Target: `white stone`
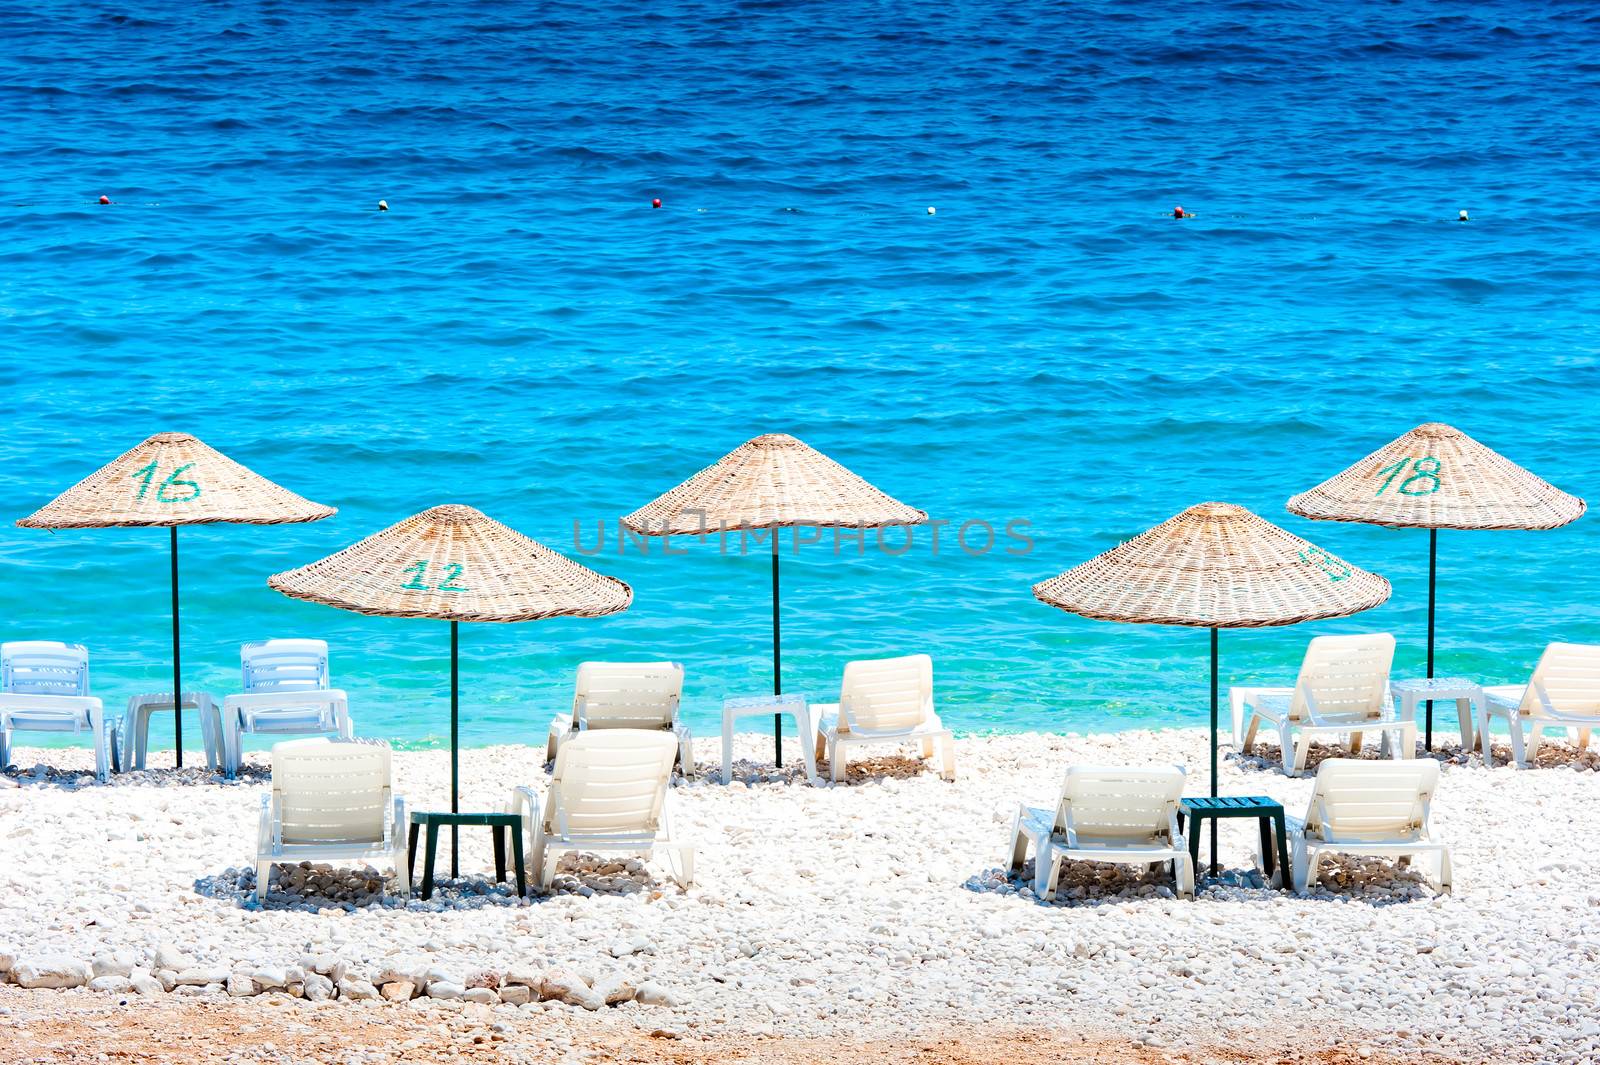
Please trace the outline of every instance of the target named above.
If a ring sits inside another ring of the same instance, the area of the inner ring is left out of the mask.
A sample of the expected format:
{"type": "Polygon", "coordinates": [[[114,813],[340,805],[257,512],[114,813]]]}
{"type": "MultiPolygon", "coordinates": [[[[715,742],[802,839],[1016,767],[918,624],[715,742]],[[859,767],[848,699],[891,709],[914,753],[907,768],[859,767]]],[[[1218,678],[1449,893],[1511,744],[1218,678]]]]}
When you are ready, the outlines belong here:
{"type": "Polygon", "coordinates": [[[131,952],[119,951],[112,953],[99,953],[92,958],[91,964],[94,977],[110,976],[129,977],[137,961],[131,952]]]}
{"type": "Polygon", "coordinates": [[[303,984],[303,995],[306,1000],[312,1002],[326,1001],[333,996],[335,989],[333,981],[326,976],[315,972],[307,972],[303,984]]]}
{"type": "Polygon", "coordinates": [[[369,1001],[377,999],[379,995],[374,985],[367,981],[346,976],[338,981],[337,985],[340,998],[352,1001],[369,1001]]]}
{"type": "Polygon", "coordinates": [[[89,967],[79,960],[60,955],[43,955],[18,958],[12,967],[11,976],[19,986],[30,989],[41,988],[71,988],[84,986],[90,979],[89,967]]]}
{"type": "Polygon", "coordinates": [[[431,981],[427,984],[426,993],[429,998],[441,1000],[458,1000],[462,998],[466,990],[462,985],[445,981],[431,981]]]}

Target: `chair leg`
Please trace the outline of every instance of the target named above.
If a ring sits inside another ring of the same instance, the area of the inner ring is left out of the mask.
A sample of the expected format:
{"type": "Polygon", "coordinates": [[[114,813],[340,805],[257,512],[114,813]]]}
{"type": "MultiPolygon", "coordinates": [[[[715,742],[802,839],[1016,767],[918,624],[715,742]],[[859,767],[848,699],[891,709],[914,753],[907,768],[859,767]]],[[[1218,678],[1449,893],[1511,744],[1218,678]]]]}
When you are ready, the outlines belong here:
{"type": "Polygon", "coordinates": [[[833,783],[839,783],[843,774],[843,767],[841,763],[840,754],[844,746],[836,736],[829,744],[829,758],[831,779],[833,783]]]}
{"type": "Polygon", "coordinates": [[[0,772],[11,767],[11,747],[12,729],[7,725],[0,722],[0,772]]]}
{"type": "Polygon", "coordinates": [[[1244,754],[1252,754],[1256,736],[1261,724],[1261,720],[1258,714],[1252,713],[1249,718],[1241,745],[1241,749],[1244,754]]]}
{"type": "Polygon", "coordinates": [[[1020,807],[1014,815],[1010,831],[1009,840],[1008,870],[1013,873],[1019,872],[1026,859],[1029,841],[1028,835],[1022,831],[1021,821],[1024,815],[1023,811],[1020,807]]]}
{"type": "Polygon", "coordinates": [[[1580,751],[1586,751],[1590,741],[1591,729],[1587,727],[1582,727],[1578,729],[1578,742],[1577,746],[1580,751]]]}
{"type": "Polygon", "coordinates": [[[1178,896],[1185,899],[1194,900],[1196,893],[1194,866],[1186,852],[1174,860],[1175,876],[1178,896]]]}
{"type": "Polygon", "coordinates": [[[1349,738],[1349,751],[1352,757],[1357,756],[1361,749],[1363,741],[1363,733],[1360,731],[1351,731],[1349,738]]]}
{"type": "Polygon", "coordinates": [[[257,866],[255,892],[255,900],[263,905],[267,893],[272,863],[268,861],[258,861],[257,866]]]}
{"type": "Polygon", "coordinates": [[[1522,730],[1520,715],[1514,709],[1507,716],[1513,762],[1520,768],[1526,768],[1531,765],[1522,730]]]}
{"type": "Polygon", "coordinates": [[[1054,846],[1047,841],[1042,841],[1036,853],[1036,864],[1034,885],[1035,895],[1046,901],[1053,901],[1061,869],[1063,858],[1055,852],[1054,846]]]}
{"type": "Polygon", "coordinates": [[[1526,751],[1525,756],[1526,762],[1531,768],[1536,762],[1538,749],[1541,743],[1543,726],[1540,722],[1530,722],[1530,728],[1525,747],[1526,751]]]}
{"type": "Polygon", "coordinates": [[[1441,848],[1438,857],[1439,889],[1443,893],[1451,893],[1453,884],[1451,855],[1448,848],[1441,848]]]}
{"type": "MultiPolygon", "coordinates": [[[[1292,767],[1289,775],[1298,776],[1305,771],[1312,739],[1310,734],[1303,731],[1293,741],[1292,767]]],[[[1289,756],[1286,755],[1286,763],[1289,756]]]]}
{"type": "Polygon", "coordinates": [[[954,782],[956,775],[954,741],[952,733],[946,732],[940,738],[939,742],[943,755],[943,764],[942,777],[948,782],[954,782]]]}
{"type": "Polygon", "coordinates": [[[1310,880],[1314,874],[1316,861],[1320,856],[1320,852],[1310,851],[1303,838],[1298,838],[1294,841],[1291,855],[1293,886],[1296,893],[1303,895],[1307,893],[1310,880]]]}
{"type": "Polygon", "coordinates": [[[933,737],[923,737],[920,742],[920,758],[927,760],[931,760],[935,754],[935,741],[933,737]]]}

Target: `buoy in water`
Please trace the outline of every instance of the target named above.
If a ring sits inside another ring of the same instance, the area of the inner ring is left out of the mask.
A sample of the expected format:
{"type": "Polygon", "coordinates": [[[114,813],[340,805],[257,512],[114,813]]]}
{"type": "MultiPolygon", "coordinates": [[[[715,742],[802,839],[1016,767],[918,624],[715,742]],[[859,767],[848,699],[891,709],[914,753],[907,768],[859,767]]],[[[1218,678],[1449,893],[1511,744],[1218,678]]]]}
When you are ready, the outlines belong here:
{"type": "Polygon", "coordinates": [[[111,202],[108,196],[104,195],[101,195],[98,200],[99,205],[109,205],[111,202]]]}
{"type": "Polygon", "coordinates": [[[651,202],[652,209],[659,209],[662,205],[662,200],[659,198],[653,198],[651,202]]]}
{"type": "Polygon", "coordinates": [[[936,214],[936,208],[933,206],[927,206],[926,213],[931,216],[936,214]]]}
{"type": "Polygon", "coordinates": [[[1458,221],[1465,222],[1469,220],[1469,212],[1465,209],[1461,209],[1458,214],[1458,221]]]}
{"type": "Polygon", "coordinates": [[[1184,209],[1180,204],[1174,208],[1172,217],[1176,219],[1182,219],[1188,217],[1184,209]]]}

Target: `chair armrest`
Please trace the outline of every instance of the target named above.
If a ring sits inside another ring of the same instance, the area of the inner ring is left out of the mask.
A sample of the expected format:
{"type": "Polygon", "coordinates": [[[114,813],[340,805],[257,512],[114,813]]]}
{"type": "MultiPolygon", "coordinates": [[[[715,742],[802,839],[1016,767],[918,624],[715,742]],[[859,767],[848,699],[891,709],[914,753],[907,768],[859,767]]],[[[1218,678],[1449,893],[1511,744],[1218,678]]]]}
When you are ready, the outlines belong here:
{"type": "Polygon", "coordinates": [[[57,710],[70,712],[87,711],[103,711],[103,703],[99,697],[83,696],[0,693],[0,708],[12,710],[57,710]]]}
{"type": "Polygon", "coordinates": [[[282,691],[251,693],[239,693],[227,696],[224,700],[224,709],[268,709],[276,707],[298,707],[314,705],[334,705],[348,702],[345,690],[329,688],[292,691],[282,691]]]}

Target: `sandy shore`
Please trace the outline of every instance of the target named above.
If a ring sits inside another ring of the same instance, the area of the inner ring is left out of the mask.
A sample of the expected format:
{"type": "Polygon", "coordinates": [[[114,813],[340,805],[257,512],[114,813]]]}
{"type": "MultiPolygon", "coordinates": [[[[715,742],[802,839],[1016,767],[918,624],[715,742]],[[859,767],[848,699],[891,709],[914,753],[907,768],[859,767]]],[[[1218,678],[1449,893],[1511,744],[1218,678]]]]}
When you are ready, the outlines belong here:
{"type": "MultiPolygon", "coordinates": [[[[1197,729],[1087,737],[1026,735],[961,740],[955,785],[902,758],[877,760],[844,785],[819,789],[741,761],[733,787],[707,776],[674,789],[679,831],[700,842],[696,886],[683,894],[657,865],[632,873],[590,860],[571,869],[560,892],[524,903],[486,880],[490,849],[482,832],[465,837],[463,881],[429,902],[356,905],[363,883],[273,897],[263,912],[248,904],[262,768],[227,786],[195,770],[152,769],[103,787],[82,781],[89,752],[19,750],[18,764],[47,761],[65,772],[14,772],[0,800],[0,956],[121,959],[148,971],[161,950],[211,977],[333,966],[349,980],[373,982],[383,969],[426,970],[443,985],[489,984],[517,969],[572,972],[594,987],[651,984],[657,995],[592,1011],[555,1001],[307,1003],[277,992],[237,1000],[203,985],[151,995],[0,988],[1,1021],[26,1028],[40,1058],[54,1037],[136,1024],[140,1031],[183,1030],[198,1009],[218,1024],[257,1025],[245,1042],[281,1042],[279,1016],[310,1026],[309,1040],[332,1024],[459,1043],[462,1026],[504,1024],[499,1053],[526,1042],[535,1058],[588,1051],[619,1060],[719,1060],[761,1047],[763,1060],[819,1061],[841,1037],[866,1056],[875,1040],[920,1061],[959,1061],[1000,1052],[1018,1059],[1095,1060],[1095,1047],[1115,1060],[1275,1060],[1299,1050],[1347,1054],[1351,1060],[1414,1059],[1420,1053],[1462,1061],[1588,1061],[1600,1056],[1599,928],[1600,777],[1594,756],[1552,747],[1538,770],[1491,769],[1448,749],[1434,820],[1455,848],[1455,893],[1438,897],[1414,874],[1375,861],[1342,863],[1306,898],[1266,889],[1251,871],[1253,825],[1223,829],[1224,878],[1191,903],[1173,899],[1168,882],[1115,867],[1076,868],[1059,902],[1045,906],[1000,870],[1004,834],[1017,799],[1047,800],[1069,762],[1166,762],[1190,766],[1192,793],[1205,789],[1205,736],[1197,729]],[[938,1048],[933,1057],[910,1052],[918,1038],[938,1048]]],[[[472,804],[499,804],[513,784],[545,784],[536,750],[502,746],[466,752],[462,766],[472,804]]],[[[1312,784],[1275,773],[1264,759],[1225,759],[1224,791],[1272,794],[1300,813],[1312,784]]],[[[420,751],[397,755],[397,783],[415,809],[445,805],[448,756],[420,751]]],[[[767,751],[758,735],[739,739],[747,758],[767,751]]],[[[698,753],[709,767],[718,745],[701,740],[698,753]]]]}

